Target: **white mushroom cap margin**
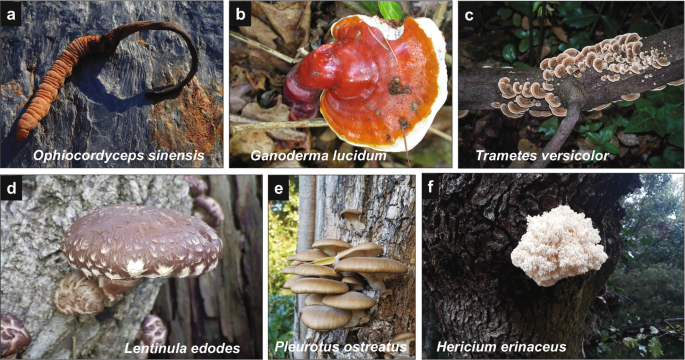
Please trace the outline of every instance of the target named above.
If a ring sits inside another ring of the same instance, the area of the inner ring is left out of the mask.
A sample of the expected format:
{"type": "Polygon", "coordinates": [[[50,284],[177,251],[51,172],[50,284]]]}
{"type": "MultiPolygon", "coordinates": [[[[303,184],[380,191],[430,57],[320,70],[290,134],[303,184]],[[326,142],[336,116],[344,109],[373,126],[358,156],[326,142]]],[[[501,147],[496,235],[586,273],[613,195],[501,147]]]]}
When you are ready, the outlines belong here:
{"type": "Polygon", "coordinates": [[[585,273],[589,270],[598,270],[608,257],[602,245],[597,245],[601,240],[598,230],[593,228],[591,219],[587,218],[583,214],[577,213],[567,206],[560,206],[539,216],[527,217],[528,224],[527,231],[511,255],[512,263],[521,269],[540,286],[548,287],[553,285],[561,279],[585,273]]]}

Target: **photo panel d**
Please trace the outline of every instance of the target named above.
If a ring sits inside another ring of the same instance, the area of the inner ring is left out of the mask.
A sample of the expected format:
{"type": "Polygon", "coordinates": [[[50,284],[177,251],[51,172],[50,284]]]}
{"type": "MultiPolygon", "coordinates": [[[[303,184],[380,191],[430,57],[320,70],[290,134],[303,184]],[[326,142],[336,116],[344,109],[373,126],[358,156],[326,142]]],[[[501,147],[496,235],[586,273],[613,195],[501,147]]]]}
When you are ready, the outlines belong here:
{"type": "Polygon", "coordinates": [[[269,176],[268,271],[269,321],[268,358],[279,359],[335,358],[360,359],[415,357],[416,305],[416,259],[415,255],[416,221],[416,205],[415,176],[269,176]]]}
{"type": "Polygon", "coordinates": [[[1,278],[2,358],[21,358],[262,358],[262,208],[260,176],[137,176],[22,176],[2,176],[2,187],[16,199],[0,201],[2,268],[1,278]]]}
{"type": "Polygon", "coordinates": [[[254,2],[230,2],[230,167],[452,167],[452,20],[453,2],[363,1],[330,1],[324,2],[288,1],[254,2]]]}
{"type": "Polygon", "coordinates": [[[507,358],[624,358],[683,358],[683,225],[683,174],[549,174],[441,174],[432,179],[434,199],[423,199],[422,219],[423,337],[423,359],[454,358],[502,359],[507,358]]]}
{"type": "Polygon", "coordinates": [[[549,2],[518,2],[459,2],[458,30],[459,34],[459,82],[458,87],[459,131],[458,168],[683,168],[683,126],[684,31],[682,2],[579,2],[571,1],[549,2]]]}
{"type": "Polygon", "coordinates": [[[2,52],[0,141],[3,167],[84,167],[93,168],[116,167],[224,167],[223,107],[223,3],[219,1],[178,2],[174,1],[135,2],[115,1],[107,2],[85,1],[2,2],[3,24],[0,39],[2,52]],[[16,26],[5,26],[5,15],[14,10],[18,20],[16,26]]]}

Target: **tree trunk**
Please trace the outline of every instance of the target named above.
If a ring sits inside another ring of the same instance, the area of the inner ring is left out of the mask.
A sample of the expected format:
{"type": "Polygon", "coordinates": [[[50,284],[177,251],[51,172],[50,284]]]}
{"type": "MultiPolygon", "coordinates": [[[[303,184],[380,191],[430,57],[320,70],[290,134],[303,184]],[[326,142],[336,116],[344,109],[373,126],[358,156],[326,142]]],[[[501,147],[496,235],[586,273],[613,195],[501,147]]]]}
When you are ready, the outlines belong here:
{"type": "Polygon", "coordinates": [[[453,344],[497,344],[496,352],[449,352],[452,358],[502,358],[506,357],[577,358],[581,356],[581,336],[587,311],[620,260],[623,248],[619,233],[624,210],[618,203],[619,198],[641,186],[638,174],[491,174],[450,174],[442,176],[439,200],[425,200],[423,211],[423,242],[424,282],[440,320],[439,328],[446,342],[453,344]],[[511,253],[527,229],[527,216],[539,215],[563,204],[585,214],[599,231],[605,251],[609,257],[599,270],[561,280],[551,287],[540,287],[520,269],[511,264],[511,253]],[[502,352],[501,344],[566,344],[566,352],[502,352]]]}
{"type": "MultiPolygon", "coordinates": [[[[303,250],[310,249],[314,241],[316,205],[316,176],[299,176],[299,202],[298,213],[299,219],[298,238],[296,252],[299,252],[303,250]]],[[[297,345],[305,342],[307,328],[300,320],[300,311],[305,307],[305,300],[308,294],[297,294],[294,315],[295,319],[294,324],[294,343],[297,345]]],[[[294,352],[293,358],[300,359],[305,359],[309,357],[308,352],[294,352]]]]}
{"type": "Polygon", "coordinates": [[[384,253],[380,256],[400,261],[408,267],[408,273],[388,276],[385,281],[387,289],[392,290],[392,294],[379,300],[379,293],[367,286],[363,293],[378,300],[377,304],[367,311],[367,315],[362,319],[358,328],[345,328],[326,332],[308,331],[307,340],[314,343],[327,344],[340,344],[339,351],[317,355],[332,358],[383,358],[383,352],[355,352],[343,349],[345,344],[376,344],[387,343],[394,336],[403,332],[415,332],[415,196],[415,176],[318,176],[316,183],[317,192],[316,201],[316,240],[328,238],[344,240],[354,246],[364,242],[372,242],[384,248],[384,253]],[[361,220],[366,227],[361,232],[352,227],[350,223],[339,215],[343,209],[354,209],[362,211],[361,220]]]}

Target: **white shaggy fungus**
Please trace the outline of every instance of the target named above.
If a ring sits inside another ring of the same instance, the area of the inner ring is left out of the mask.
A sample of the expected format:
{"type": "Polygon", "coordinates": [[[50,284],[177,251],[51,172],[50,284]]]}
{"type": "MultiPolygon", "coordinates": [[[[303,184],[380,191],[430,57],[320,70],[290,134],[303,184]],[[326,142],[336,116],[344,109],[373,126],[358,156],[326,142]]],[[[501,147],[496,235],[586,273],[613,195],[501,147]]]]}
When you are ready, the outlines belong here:
{"type": "Polygon", "coordinates": [[[560,206],[539,216],[527,217],[528,224],[527,231],[522,237],[518,245],[511,254],[512,263],[521,269],[540,286],[551,286],[561,279],[585,273],[589,270],[598,270],[608,257],[602,245],[597,245],[601,240],[598,230],[593,228],[591,219],[587,218],[583,214],[574,212],[569,206],[560,206]]]}

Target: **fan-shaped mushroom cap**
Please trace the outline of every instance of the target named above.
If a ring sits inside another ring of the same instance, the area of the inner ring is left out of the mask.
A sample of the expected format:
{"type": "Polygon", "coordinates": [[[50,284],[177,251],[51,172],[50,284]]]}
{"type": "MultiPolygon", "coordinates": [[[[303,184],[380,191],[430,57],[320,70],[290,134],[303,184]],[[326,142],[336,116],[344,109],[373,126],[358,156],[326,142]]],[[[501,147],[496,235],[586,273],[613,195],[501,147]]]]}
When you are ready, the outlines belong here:
{"type": "Polygon", "coordinates": [[[300,319],[308,328],[316,330],[331,330],[340,328],[346,325],[352,317],[352,312],[348,310],[335,309],[324,305],[315,305],[311,306],[305,306],[302,310],[300,319]]]}
{"type": "Polygon", "coordinates": [[[298,275],[293,275],[284,283],[282,287],[286,289],[290,289],[293,284],[297,281],[306,277],[298,275]]]}
{"type": "Polygon", "coordinates": [[[531,92],[533,96],[537,99],[544,99],[545,95],[545,91],[544,91],[540,89],[540,84],[536,82],[531,85],[531,92]]]}
{"type": "Polygon", "coordinates": [[[70,265],[82,271],[88,276],[103,276],[117,280],[130,280],[142,277],[176,277],[199,276],[211,270],[217,265],[223,254],[223,244],[212,228],[197,218],[172,210],[148,206],[122,205],[114,205],[98,209],[80,218],[67,230],[62,239],[61,249],[70,265]]]}
{"type": "Polygon", "coordinates": [[[545,99],[548,103],[550,107],[557,107],[561,106],[561,105],[557,97],[552,93],[548,93],[545,98],[545,99]]]}
{"type": "Polygon", "coordinates": [[[357,272],[365,278],[373,288],[381,292],[382,297],[385,289],[384,279],[388,274],[404,273],[408,273],[408,268],[400,262],[392,259],[382,258],[354,257],[343,259],[335,265],[335,271],[357,272]]]}
{"type": "Polygon", "coordinates": [[[297,266],[294,272],[296,275],[307,276],[315,276],[322,277],[326,276],[333,277],[339,277],[343,276],[331,268],[325,266],[310,264],[302,264],[297,266]]]}
{"type": "Polygon", "coordinates": [[[316,278],[303,278],[292,284],[290,288],[293,293],[299,294],[303,293],[316,294],[340,294],[349,291],[349,286],[342,282],[333,280],[316,278]]]}
{"type": "Polygon", "coordinates": [[[467,114],[468,116],[468,110],[458,110],[458,118],[462,118],[466,116],[467,114]]]}
{"type": "Polygon", "coordinates": [[[559,107],[550,107],[551,113],[556,116],[563,117],[567,115],[567,111],[565,108],[559,107]]]}
{"type": "Polygon", "coordinates": [[[540,64],[540,69],[543,70],[547,69],[549,63],[549,59],[545,58],[547,59],[543,59],[540,64]]]}
{"type": "Polygon", "coordinates": [[[57,288],[53,294],[53,301],[56,309],[65,315],[77,315],[81,314],[90,315],[96,315],[103,311],[104,307],[105,296],[103,292],[99,287],[95,279],[88,279],[82,272],[69,272],[66,277],[59,282],[57,288]]]}
{"type": "Polygon", "coordinates": [[[305,262],[310,262],[324,258],[328,257],[327,254],[319,250],[313,249],[306,249],[308,250],[303,250],[295,254],[288,257],[287,259],[291,261],[293,260],[305,262]]]}
{"type": "Polygon", "coordinates": [[[292,261],[291,262],[289,266],[298,266],[298,265],[303,263],[302,261],[294,260],[292,261]]]}
{"type": "Polygon", "coordinates": [[[342,211],[341,210],[340,216],[344,218],[350,222],[353,227],[359,231],[363,231],[365,227],[365,225],[360,221],[360,217],[362,213],[361,211],[354,209],[346,209],[342,211]]]}
{"type": "Polygon", "coordinates": [[[29,333],[25,328],[22,322],[14,315],[10,313],[5,313],[0,321],[1,328],[0,331],[0,346],[2,359],[15,359],[18,353],[25,349],[31,343],[31,337],[29,333]]]}
{"type": "Polygon", "coordinates": [[[320,250],[324,252],[330,256],[335,256],[339,252],[343,251],[352,247],[352,245],[343,241],[336,239],[322,239],[313,243],[312,248],[320,250]]]}
{"type": "Polygon", "coordinates": [[[352,291],[339,295],[326,295],[322,301],[324,305],[338,309],[351,310],[361,310],[373,307],[376,303],[376,301],[369,297],[361,293],[352,291]]]}
{"type": "Polygon", "coordinates": [[[287,266],[282,270],[282,274],[295,274],[295,269],[298,267],[296,266],[287,266]]]}
{"type": "Polygon", "coordinates": [[[546,82],[545,81],[542,85],[543,89],[547,91],[553,91],[554,89],[553,85],[546,82]]]}
{"type": "MultiPolygon", "coordinates": [[[[517,104],[517,102],[509,102],[507,105],[508,109],[513,113],[517,114],[521,114],[525,113],[527,109],[517,104]]],[[[517,101],[523,101],[518,99],[524,99],[519,95],[517,97],[517,101]]],[[[532,107],[532,102],[531,105],[532,107]]]]}
{"type": "Polygon", "coordinates": [[[632,94],[622,95],[621,98],[626,101],[632,101],[637,100],[640,96],[640,94],[638,93],[634,94],[632,94]]]}
{"type": "Polygon", "coordinates": [[[380,246],[372,242],[364,242],[366,243],[361,243],[351,248],[341,252],[337,254],[337,258],[340,260],[347,258],[354,257],[375,257],[381,255],[383,252],[383,248],[380,246]]]}
{"type": "Polygon", "coordinates": [[[363,289],[363,285],[361,281],[352,276],[347,276],[343,277],[342,282],[346,283],[354,289],[352,290],[359,290],[363,289]]]}
{"type": "Polygon", "coordinates": [[[325,305],[322,301],[325,296],[330,296],[332,295],[318,294],[310,294],[305,300],[305,304],[306,306],[319,305],[325,305]]]}
{"type": "Polygon", "coordinates": [[[554,75],[554,71],[552,70],[547,69],[543,71],[543,78],[545,81],[549,81],[553,80],[554,75]]]}
{"type": "Polygon", "coordinates": [[[512,118],[518,118],[523,116],[523,113],[515,113],[509,110],[509,104],[502,104],[500,108],[500,109],[505,116],[512,118]]]}
{"type": "Polygon", "coordinates": [[[415,341],[415,334],[410,332],[404,332],[394,336],[390,342],[393,344],[398,344],[406,347],[404,351],[400,346],[398,353],[405,353],[405,351],[408,355],[410,352],[410,348],[411,342],[415,341]]]}

